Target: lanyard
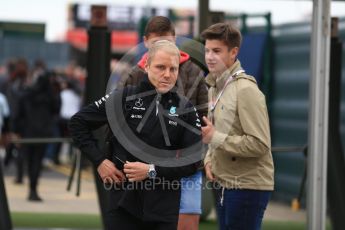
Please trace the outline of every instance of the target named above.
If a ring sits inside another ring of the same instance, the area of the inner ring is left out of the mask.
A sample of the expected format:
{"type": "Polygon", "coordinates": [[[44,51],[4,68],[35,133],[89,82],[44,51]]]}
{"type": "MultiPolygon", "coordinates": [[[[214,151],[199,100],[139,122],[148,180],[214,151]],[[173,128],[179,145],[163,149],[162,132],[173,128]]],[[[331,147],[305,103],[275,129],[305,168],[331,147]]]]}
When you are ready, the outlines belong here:
{"type": "Polygon", "coordinates": [[[222,89],[217,96],[215,100],[212,97],[212,101],[210,107],[210,111],[212,116],[211,119],[212,123],[213,121],[213,115],[215,108],[221,97],[225,89],[230,82],[238,75],[245,72],[243,69],[241,70],[239,70],[235,72],[235,73],[230,76],[229,76],[222,89]]]}
{"type": "Polygon", "coordinates": [[[239,70],[234,73],[234,74],[229,77],[228,78],[223,87],[221,91],[218,95],[216,99],[217,100],[212,100],[211,107],[210,106],[210,111],[213,112],[224,91],[226,87],[235,77],[241,73],[242,73],[246,72],[243,70],[239,70]]]}

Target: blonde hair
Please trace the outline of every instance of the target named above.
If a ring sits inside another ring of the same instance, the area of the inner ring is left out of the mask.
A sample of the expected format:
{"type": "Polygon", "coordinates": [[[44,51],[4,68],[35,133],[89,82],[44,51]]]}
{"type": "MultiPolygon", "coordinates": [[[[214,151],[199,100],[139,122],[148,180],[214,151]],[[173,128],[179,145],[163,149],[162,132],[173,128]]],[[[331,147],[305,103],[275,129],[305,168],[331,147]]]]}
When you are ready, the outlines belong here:
{"type": "Polygon", "coordinates": [[[147,64],[149,65],[152,59],[155,55],[157,51],[162,50],[163,50],[178,57],[178,61],[180,61],[180,52],[178,48],[173,42],[166,40],[159,40],[155,42],[154,42],[150,48],[149,47],[148,53],[147,64]]]}

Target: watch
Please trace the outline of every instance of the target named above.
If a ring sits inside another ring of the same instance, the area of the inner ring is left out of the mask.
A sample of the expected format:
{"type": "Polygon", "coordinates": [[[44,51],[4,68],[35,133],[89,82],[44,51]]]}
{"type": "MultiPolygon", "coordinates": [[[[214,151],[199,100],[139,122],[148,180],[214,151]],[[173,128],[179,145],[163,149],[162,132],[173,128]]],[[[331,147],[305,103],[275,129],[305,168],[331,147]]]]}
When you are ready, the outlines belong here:
{"type": "Polygon", "coordinates": [[[149,168],[147,174],[147,175],[149,179],[154,179],[156,177],[157,173],[155,169],[155,168],[154,164],[149,164],[149,168]]]}

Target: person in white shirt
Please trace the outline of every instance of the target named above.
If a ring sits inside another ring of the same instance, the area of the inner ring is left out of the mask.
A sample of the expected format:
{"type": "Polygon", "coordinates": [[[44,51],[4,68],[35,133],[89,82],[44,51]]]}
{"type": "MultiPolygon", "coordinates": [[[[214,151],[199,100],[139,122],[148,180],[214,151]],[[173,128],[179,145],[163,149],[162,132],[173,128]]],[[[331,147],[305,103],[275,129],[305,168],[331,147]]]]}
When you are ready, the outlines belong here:
{"type": "Polygon", "coordinates": [[[1,92],[0,95],[0,137],[2,133],[2,128],[4,127],[5,123],[5,119],[7,119],[9,117],[10,113],[9,106],[6,97],[1,92]]]}

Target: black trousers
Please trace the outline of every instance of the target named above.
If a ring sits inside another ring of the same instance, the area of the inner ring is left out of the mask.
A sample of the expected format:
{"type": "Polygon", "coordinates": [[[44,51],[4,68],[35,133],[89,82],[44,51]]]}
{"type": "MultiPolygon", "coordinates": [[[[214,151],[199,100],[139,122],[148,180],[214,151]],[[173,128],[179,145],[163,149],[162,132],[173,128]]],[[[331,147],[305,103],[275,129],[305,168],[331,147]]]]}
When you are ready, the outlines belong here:
{"type": "Polygon", "coordinates": [[[177,222],[151,222],[143,221],[140,219],[132,215],[122,208],[120,206],[119,208],[108,211],[108,212],[105,219],[106,223],[106,230],[176,230],[177,228],[177,222]]]}
{"type": "Polygon", "coordinates": [[[41,171],[42,167],[42,162],[45,152],[47,144],[29,144],[27,145],[23,145],[22,148],[23,154],[25,158],[27,161],[28,169],[28,173],[30,184],[30,190],[34,192],[36,192],[41,171]]]}
{"type": "Polygon", "coordinates": [[[12,143],[10,143],[10,144],[6,146],[6,154],[4,162],[5,166],[8,166],[11,160],[14,159],[16,168],[16,177],[15,181],[18,183],[22,183],[23,179],[24,171],[24,153],[12,143]]]}

